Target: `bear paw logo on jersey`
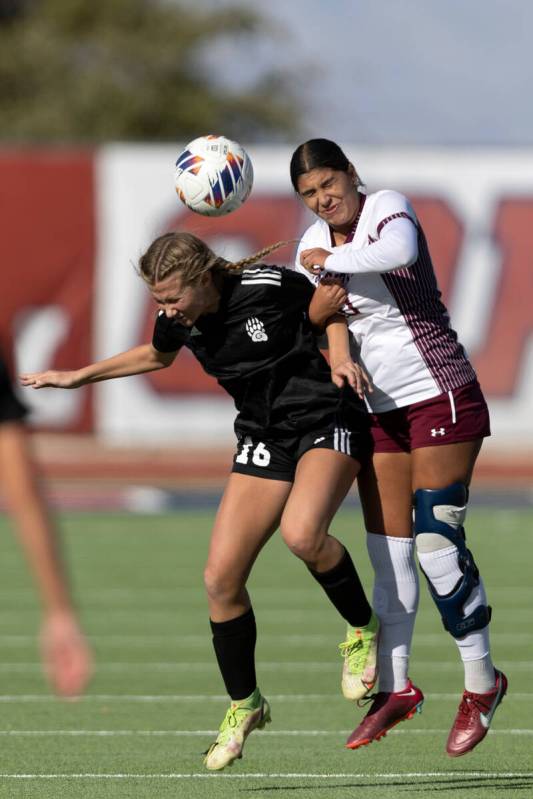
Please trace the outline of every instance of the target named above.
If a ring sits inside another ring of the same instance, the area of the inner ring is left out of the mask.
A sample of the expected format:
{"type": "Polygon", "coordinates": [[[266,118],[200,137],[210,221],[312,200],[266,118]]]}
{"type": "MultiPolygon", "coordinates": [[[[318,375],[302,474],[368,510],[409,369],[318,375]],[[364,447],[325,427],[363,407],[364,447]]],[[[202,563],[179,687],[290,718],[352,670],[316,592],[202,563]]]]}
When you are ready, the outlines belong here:
{"type": "Polygon", "coordinates": [[[246,331],[254,343],[255,342],[263,342],[268,340],[268,337],[265,331],[264,325],[258,318],[252,317],[247,320],[246,325],[246,331]]]}

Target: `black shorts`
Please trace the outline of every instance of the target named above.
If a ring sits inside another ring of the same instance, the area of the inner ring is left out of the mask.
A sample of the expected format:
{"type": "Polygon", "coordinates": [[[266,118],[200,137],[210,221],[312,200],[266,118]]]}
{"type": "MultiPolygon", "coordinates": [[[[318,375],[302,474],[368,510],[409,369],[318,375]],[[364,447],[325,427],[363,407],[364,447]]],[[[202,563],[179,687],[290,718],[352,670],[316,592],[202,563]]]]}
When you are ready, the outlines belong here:
{"type": "Polygon", "coordinates": [[[290,437],[276,438],[261,437],[260,435],[238,435],[237,449],[234,458],[232,472],[269,479],[293,482],[298,461],[308,451],[314,449],[327,449],[340,452],[363,464],[369,459],[372,453],[372,440],[367,428],[359,429],[354,431],[337,425],[336,420],[314,430],[290,437]]]}
{"type": "Polygon", "coordinates": [[[28,411],[16,395],[13,388],[8,371],[3,361],[0,359],[0,423],[22,420],[26,415],[28,411]]]}

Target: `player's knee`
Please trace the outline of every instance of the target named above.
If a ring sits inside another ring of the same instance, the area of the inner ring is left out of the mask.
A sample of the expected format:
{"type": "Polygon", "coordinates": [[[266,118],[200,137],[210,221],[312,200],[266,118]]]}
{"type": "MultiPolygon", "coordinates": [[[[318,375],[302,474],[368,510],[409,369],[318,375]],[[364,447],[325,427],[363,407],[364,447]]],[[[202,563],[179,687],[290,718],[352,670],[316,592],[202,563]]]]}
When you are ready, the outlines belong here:
{"type": "Polygon", "coordinates": [[[208,564],[204,571],[204,583],[207,594],[210,599],[219,603],[230,602],[239,596],[242,586],[240,581],[235,579],[235,576],[229,573],[225,573],[215,566],[208,564]]]}
{"type": "Polygon", "coordinates": [[[464,540],[463,524],[466,516],[468,497],[468,489],[463,483],[455,483],[442,489],[418,489],[414,495],[414,530],[416,546],[418,553],[432,552],[454,545],[459,548],[464,540]]]}
{"type": "Polygon", "coordinates": [[[470,605],[470,610],[465,613],[465,604],[472,601],[474,593],[480,584],[479,572],[473,557],[466,545],[463,524],[466,514],[468,498],[468,488],[461,483],[455,483],[443,489],[419,489],[414,494],[414,532],[420,564],[426,576],[432,597],[441,615],[444,626],[454,637],[461,638],[466,634],[485,627],[490,622],[491,608],[486,603],[486,599],[479,594],[479,600],[470,605]],[[436,561],[432,554],[449,547],[455,548],[456,561],[459,577],[448,593],[444,594],[438,593],[436,580],[439,575],[430,568],[436,561]]]}
{"type": "Polygon", "coordinates": [[[323,530],[317,530],[316,523],[313,525],[306,524],[304,520],[287,528],[283,523],[280,529],[283,538],[290,551],[300,559],[312,567],[319,561],[323,549],[327,531],[323,530]]]}

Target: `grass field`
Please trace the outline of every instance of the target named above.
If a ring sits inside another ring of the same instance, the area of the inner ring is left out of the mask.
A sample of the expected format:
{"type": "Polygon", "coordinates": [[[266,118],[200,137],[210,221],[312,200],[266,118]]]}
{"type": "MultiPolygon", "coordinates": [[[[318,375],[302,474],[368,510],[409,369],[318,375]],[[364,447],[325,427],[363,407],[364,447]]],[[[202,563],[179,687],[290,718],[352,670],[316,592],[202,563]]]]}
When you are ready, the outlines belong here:
{"type": "MultiPolygon", "coordinates": [[[[341,799],[349,797],[423,797],[429,795],[464,797],[529,797],[533,795],[533,651],[531,562],[533,551],[533,512],[474,509],[469,518],[469,540],[487,584],[494,611],[491,628],[495,662],[508,673],[510,689],[485,742],[470,756],[450,760],[443,751],[462,688],[462,673],[453,641],[445,633],[423,585],[410,676],[427,693],[423,713],[391,732],[385,740],[353,753],[343,747],[344,739],[364,713],[340,698],[340,664],[336,650],[344,628],[307,572],[275,536],[261,556],[250,583],[259,630],[257,653],[260,686],[271,702],[273,721],[266,732],[255,732],[247,742],[244,759],[218,776],[203,770],[201,752],[209,746],[228,704],[212,653],[201,574],[213,514],[199,511],[163,516],[83,514],[62,517],[65,546],[85,626],[96,651],[98,669],[87,696],[75,704],[51,699],[41,676],[35,638],[38,619],[35,597],[17,548],[2,521],[2,569],[0,625],[0,752],[0,797],[75,798],[251,797],[341,799]]],[[[369,588],[371,583],[360,518],[354,510],[340,513],[334,531],[349,545],[369,588]]]]}

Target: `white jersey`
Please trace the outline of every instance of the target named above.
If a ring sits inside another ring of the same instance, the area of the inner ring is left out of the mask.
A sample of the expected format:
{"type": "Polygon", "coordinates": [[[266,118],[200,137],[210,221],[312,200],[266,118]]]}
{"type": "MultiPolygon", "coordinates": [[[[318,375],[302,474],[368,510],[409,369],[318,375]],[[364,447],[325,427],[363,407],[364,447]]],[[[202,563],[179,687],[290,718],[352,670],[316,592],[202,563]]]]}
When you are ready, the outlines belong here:
{"type": "Polygon", "coordinates": [[[424,234],[412,207],[406,197],[395,191],[385,190],[367,196],[361,195],[361,208],[353,230],[345,244],[335,247],[328,223],[319,219],[306,230],[300,242],[296,257],[296,269],[316,283],[328,273],[340,273],[349,297],[343,309],[352,335],[353,355],[372,379],[374,392],[367,395],[368,405],[373,412],[383,412],[424,400],[459,387],[476,379],[475,373],[454,330],[450,326],[448,313],[441,300],[424,234]],[[326,259],[324,272],[318,276],[312,275],[300,265],[300,251],[317,247],[328,249],[332,254],[326,259]]]}

